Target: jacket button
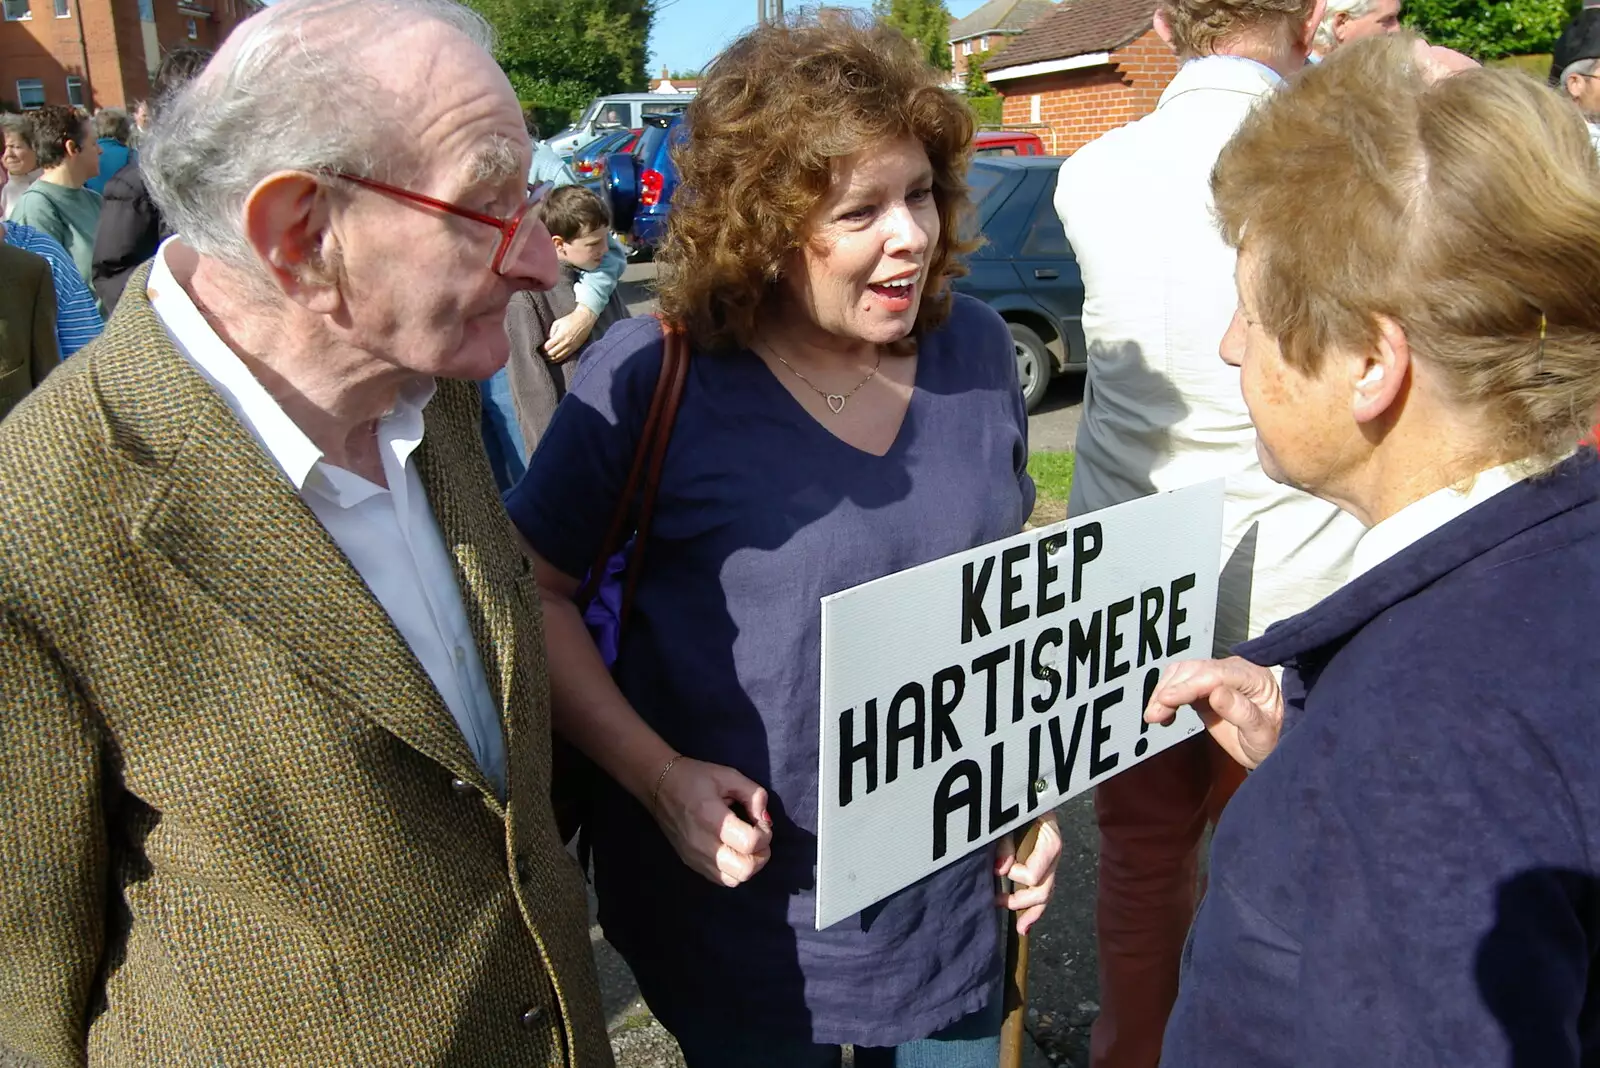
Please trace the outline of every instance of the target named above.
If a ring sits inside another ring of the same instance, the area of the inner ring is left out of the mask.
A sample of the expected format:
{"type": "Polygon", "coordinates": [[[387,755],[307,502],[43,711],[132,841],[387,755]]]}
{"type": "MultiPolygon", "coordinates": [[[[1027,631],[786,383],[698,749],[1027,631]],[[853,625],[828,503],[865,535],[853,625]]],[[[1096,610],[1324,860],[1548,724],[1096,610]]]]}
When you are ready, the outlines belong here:
{"type": "Polygon", "coordinates": [[[545,1016],[545,1010],[541,1006],[533,1005],[524,1010],[520,1018],[522,1026],[526,1029],[531,1031],[539,1028],[545,1016]]]}
{"type": "Polygon", "coordinates": [[[516,877],[519,883],[526,883],[531,879],[532,870],[530,862],[526,856],[517,856],[515,863],[515,871],[516,877]]]}
{"type": "Polygon", "coordinates": [[[468,795],[476,792],[476,787],[472,784],[460,778],[454,778],[451,782],[451,787],[457,794],[468,795]]]}

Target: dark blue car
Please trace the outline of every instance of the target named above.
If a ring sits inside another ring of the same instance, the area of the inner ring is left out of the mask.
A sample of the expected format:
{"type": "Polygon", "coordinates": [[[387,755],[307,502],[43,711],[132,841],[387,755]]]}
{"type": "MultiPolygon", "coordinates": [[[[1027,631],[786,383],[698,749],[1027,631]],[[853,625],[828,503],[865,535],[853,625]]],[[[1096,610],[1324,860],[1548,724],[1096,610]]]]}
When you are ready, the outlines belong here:
{"type": "Polygon", "coordinates": [[[978,158],[972,163],[968,178],[985,244],[968,258],[969,274],[954,281],[954,288],[986,301],[1006,320],[1013,338],[1024,396],[1029,411],[1041,402],[1054,374],[1086,370],[1087,360],[1081,321],[1084,291],[1080,272],[1053,203],[1061,157],[1018,156],[978,158]]]}
{"type": "Polygon", "coordinates": [[[606,180],[615,231],[625,235],[631,250],[640,255],[650,255],[665,236],[669,203],[679,178],[668,151],[682,126],[682,113],[671,115],[646,114],[644,128],[631,152],[614,154],[607,158],[606,180]]]}

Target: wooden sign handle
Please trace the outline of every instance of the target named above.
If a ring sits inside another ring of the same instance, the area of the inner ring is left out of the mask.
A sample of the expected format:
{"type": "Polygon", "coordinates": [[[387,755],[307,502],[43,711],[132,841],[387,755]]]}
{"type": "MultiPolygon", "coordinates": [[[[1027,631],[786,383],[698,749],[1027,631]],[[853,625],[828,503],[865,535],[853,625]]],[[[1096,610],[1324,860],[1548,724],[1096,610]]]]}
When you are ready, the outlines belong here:
{"type": "MultiPolygon", "coordinates": [[[[1015,915],[1007,909],[1005,916],[1004,1014],[1001,1033],[999,1068],[1021,1068],[1025,1042],[1029,1041],[1025,1028],[1029,951],[1027,936],[1017,934],[1015,915]]],[[[1036,823],[1030,824],[1017,849],[1017,862],[1024,862],[1035,849],[1040,826],[1036,823]]],[[[1007,879],[1001,881],[1008,892],[1011,888],[1011,881],[1007,879]]]]}

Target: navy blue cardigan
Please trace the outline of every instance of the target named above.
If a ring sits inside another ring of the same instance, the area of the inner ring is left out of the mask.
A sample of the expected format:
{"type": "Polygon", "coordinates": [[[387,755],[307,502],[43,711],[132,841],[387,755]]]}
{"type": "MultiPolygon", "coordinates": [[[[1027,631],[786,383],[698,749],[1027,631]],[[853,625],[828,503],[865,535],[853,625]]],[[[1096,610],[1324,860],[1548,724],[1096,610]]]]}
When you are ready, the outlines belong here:
{"type": "Polygon", "coordinates": [[[1544,477],[1509,488],[1237,651],[1258,665],[1285,664],[1286,729],[1279,745],[1232,800],[1214,838],[1210,885],[1185,951],[1181,992],[1166,1034],[1163,1068],[1559,1068],[1600,1065],[1600,669],[1600,638],[1592,624],[1600,604],[1600,465],[1587,449],[1544,477]]]}

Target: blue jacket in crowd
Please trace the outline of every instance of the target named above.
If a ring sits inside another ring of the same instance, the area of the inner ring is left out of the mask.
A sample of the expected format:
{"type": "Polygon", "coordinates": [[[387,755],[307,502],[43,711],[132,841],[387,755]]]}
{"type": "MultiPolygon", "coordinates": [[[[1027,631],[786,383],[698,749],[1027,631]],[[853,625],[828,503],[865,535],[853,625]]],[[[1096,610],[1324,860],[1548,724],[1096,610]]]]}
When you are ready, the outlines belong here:
{"type": "Polygon", "coordinates": [[[1278,746],[1234,797],[1215,834],[1208,894],[1195,921],[1161,1063],[1171,1068],[1569,1068],[1600,1062],[1600,783],[1600,639],[1592,623],[1600,603],[1600,465],[1586,449],[1545,477],[1513,485],[1384,562],[1305,613],[1278,624],[1237,651],[1259,665],[1285,664],[1286,729],[1278,746]]]}

